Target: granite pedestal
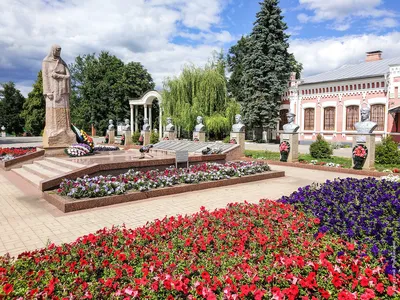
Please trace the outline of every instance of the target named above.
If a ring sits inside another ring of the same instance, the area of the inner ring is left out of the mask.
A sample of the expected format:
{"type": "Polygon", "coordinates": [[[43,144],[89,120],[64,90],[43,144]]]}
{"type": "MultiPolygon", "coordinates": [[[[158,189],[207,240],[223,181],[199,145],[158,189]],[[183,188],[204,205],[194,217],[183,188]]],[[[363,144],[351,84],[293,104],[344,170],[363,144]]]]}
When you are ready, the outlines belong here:
{"type": "Polygon", "coordinates": [[[233,138],[240,147],[240,151],[243,157],[245,149],[245,132],[232,132],[230,133],[230,137],[231,141],[233,138]]]}
{"type": "Polygon", "coordinates": [[[143,146],[150,144],[150,140],[151,132],[149,130],[147,131],[148,130],[144,131],[144,129],[141,133],[143,137],[143,146]]]}
{"type": "Polygon", "coordinates": [[[130,130],[125,130],[123,134],[124,134],[125,138],[125,145],[128,146],[133,144],[132,138],[132,134],[130,130]]]}
{"type": "Polygon", "coordinates": [[[198,139],[200,143],[201,142],[205,142],[206,138],[205,137],[205,132],[200,132],[194,131],[193,134],[193,140],[198,139]]]}
{"type": "Polygon", "coordinates": [[[110,144],[114,144],[115,142],[115,130],[108,130],[108,134],[109,138],[108,143],[110,144]]]}
{"type": "MultiPolygon", "coordinates": [[[[354,136],[353,137],[353,142],[352,146],[353,148],[357,145],[363,145],[367,147],[368,153],[363,166],[363,170],[374,170],[375,158],[375,134],[362,134],[354,136]]],[[[352,166],[353,168],[354,166],[354,161],[353,159],[352,166]]]]}
{"type": "Polygon", "coordinates": [[[164,132],[164,138],[168,138],[168,140],[176,140],[176,133],[173,131],[168,131],[164,132]]]}
{"type": "Polygon", "coordinates": [[[282,133],[281,136],[281,142],[285,141],[289,143],[290,147],[290,150],[288,154],[288,162],[298,162],[298,148],[299,134],[297,133],[282,133]]]}

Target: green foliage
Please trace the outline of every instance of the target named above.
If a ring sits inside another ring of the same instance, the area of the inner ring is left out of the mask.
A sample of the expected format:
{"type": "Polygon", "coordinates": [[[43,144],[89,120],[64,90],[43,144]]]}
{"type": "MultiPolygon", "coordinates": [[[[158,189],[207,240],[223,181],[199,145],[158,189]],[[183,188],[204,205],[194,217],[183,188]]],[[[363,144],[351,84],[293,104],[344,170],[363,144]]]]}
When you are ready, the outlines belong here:
{"type": "Polygon", "coordinates": [[[168,78],[164,83],[163,100],[164,118],[164,122],[167,117],[172,117],[175,125],[180,127],[187,132],[192,131],[196,124],[196,117],[200,115],[204,117],[205,124],[210,135],[220,135],[227,132],[234,120],[234,115],[240,111],[238,103],[233,100],[228,99],[226,89],[226,80],[224,76],[223,59],[219,56],[217,61],[205,66],[204,68],[200,68],[193,66],[185,66],[180,76],[173,78],[168,78]]]}
{"type": "Polygon", "coordinates": [[[242,36],[240,40],[236,44],[231,47],[227,56],[227,61],[228,69],[231,73],[228,84],[228,94],[234,98],[238,101],[243,101],[243,87],[241,84],[241,80],[243,76],[243,62],[247,49],[246,44],[249,38],[246,36],[242,36]]]}
{"type": "Polygon", "coordinates": [[[245,122],[249,128],[261,125],[271,128],[275,128],[279,118],[279,111],[281,103],[281,96],[286,89],[292,68],[291,57],[288,51],[288,36],[285,32],[287,26],[281,14],[281,10],[278,5],[278,0],[265,0],[260,3],[261,9],[257,14],[253,29],[246,43],[246,49],[243,60],[243,74],[240,83],[243,89],[243,93],[242,110],[245,122]]]}
{"type": "Polygon", "coordinates": [[[317,140],[310,145],[310,153],[313,158],[330,158],[330,157],[333,153],[332,149],[329,143],[324,139],[322,135],[318,134],[317,136],[317,140]]]}
{"type": "Polygon", "coordinates": [[[302,68],[303,70],[303,64],[297,61],[296,61],[295,57],[293,53],[291,53],[289,57],[291,66],[291,71],[296,73],[296,79],[300,79],[302,68]]]}
{"type": "Polygon", "coordinates": [[[132,140],[133,144],[137,145],[140,144],[139,140],[141,135],[140,132],[134,132],[132,135],[132,140]]]}
{"type": "Polygon", "coordinates": [[[375,155],[375,162],[379,164],[400,164],[400,151],[398,148],[398,144],[393,140],[394,139],[390,136],[387,137],[382,139],[382,143],[376,145],[375,155]]]}
{"type": "Polygon", "coordinates": [[[0,126],[6,126],[6,133],[13,133],[16,135],[23,134],[24,120],[21,116],[20,112],[22,111],[25,99],[19,90],[15,88],[15,85],[12,81],[7,83],[1,84],[0,95],[1,108],[0,121],[0,126]]]}
{"type": "Polygon", "coordinates": [[[151,76],[143,66],[137,62],[131,62],[125,65],[119,58],[106,52],[101,52],[97,57],[93,54],[78,56],[70,67],[73,92],[71,98],[71,111],[72,121],[79,127],[89,130],[92,123],[97,129],[97,130],[104,133],[108,125],[109,119],[117,120],[122,120],[129,117],[129,98],[140,98],[148,90],[154,89],[154,85],[151,76]]]}
{"type": "Polygon", "coordinates": [[[155,144],[159,142],[159,134],[154,131],[152,131],[150,137],[150,144],[155,144]]]}
{"type": "Polygon", "coordinates": [[[25,119],[25,130],[35,136],[41,135],[43,129],[45,125],[45,99],[43,93],[42,71],[39,71],[36,82],[33,85],[33,90],[29,93],[27,98],[23,106],[23,110],[21,113],[21,117],[25,119]]]}

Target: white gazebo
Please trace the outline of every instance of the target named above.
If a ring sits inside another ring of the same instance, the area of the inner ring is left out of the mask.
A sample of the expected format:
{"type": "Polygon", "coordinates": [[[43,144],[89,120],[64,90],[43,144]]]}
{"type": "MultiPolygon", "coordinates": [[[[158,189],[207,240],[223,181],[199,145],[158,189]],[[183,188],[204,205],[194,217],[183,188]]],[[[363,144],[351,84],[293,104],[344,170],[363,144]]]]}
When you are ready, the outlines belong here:
{"type": "Polygon", "coordinates": [[[162,100],[162,96],[156,91],[148,91],[142,98],[129,100],[130,108],[130,120],[131,132],[141,131],[140,130],[138,122],[138,111],[139,107],[143,106],[144,112],[144,117],[149,119],[150,130],[153,130],[152,125],[152,112],[151,108],[154,100],[157,99],[160,107],[159,112],[159,134],[160,140],[162,137],[162,110],[161,106],[162,100]]]}

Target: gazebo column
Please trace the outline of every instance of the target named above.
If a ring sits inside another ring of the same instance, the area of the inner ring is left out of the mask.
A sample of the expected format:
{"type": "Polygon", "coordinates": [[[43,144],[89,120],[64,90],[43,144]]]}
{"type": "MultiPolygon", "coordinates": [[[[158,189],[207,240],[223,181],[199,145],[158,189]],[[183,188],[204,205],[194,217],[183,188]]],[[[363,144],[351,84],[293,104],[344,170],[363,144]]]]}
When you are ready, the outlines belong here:
{"type": "Polygon", "coordinates": [[[162,117],[162,109],[160,105],[159,112],[159,138],[161,142],[163,135],[162,117]]]}
{"type": "Polygon", "coordinates": [[[134,115],[133,106],[131,103],[130,108],[130,125],[131,133],[133,133],[134,126],[133,121],[134,123],[134,118],[133,113],[134,115]]]}
{"type": "Polygon", "coordinates": [[[135,132],[139,131],[138,130],[138,106],[135,106],[135,121],[134,119],[135,123],[135,132]]]}
{"type": "Polygon", "coordinates": [[[144,118],[148,118],[147,110],[147,106],[145,103],[144,108],[144,118]]]}
{"type": "Polygon", "coordinates": [[[150,106],[152,105],[148,106],[149,114],[149,120],[150,130],[153,130],[152,125],[152,106],[150,106]]]}

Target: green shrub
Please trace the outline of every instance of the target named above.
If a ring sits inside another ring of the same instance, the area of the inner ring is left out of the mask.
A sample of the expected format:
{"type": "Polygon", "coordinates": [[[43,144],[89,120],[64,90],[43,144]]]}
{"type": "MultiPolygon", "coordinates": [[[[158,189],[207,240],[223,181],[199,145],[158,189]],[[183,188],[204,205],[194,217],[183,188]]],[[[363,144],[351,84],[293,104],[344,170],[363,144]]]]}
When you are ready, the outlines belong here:
{"type": "Polygon", "coordinates": [[[400,151],[398,148],[398,144],[393,140],[394,139],[390,136],[387,137],[382,139],[382,143],[378,144],[376,148],[375,162],[379,164],[400,164],[400,151]]]}
{"type": "Polygon", "coordinates": [[[322,135],[318,134],[317,136],[317,140],[313,143],[310,146],[310,153],[313,158],[330,158],[330,157],[333,153],[332,149],[329,143],[324,139],[322,135]]]}
{"type": "Polygon", "coordinates": [[[141,134],[139,133],[141,132],[134,132],[132,135],[132,140],[133,144],[137,145],[140,144],[139,139],[141,134]]]}
{"type": "Polygon", "coordinates": [[[226,136],[223,140],[223,143],[229,143],[230,141],[230,136],[226,136]]]}
{"type": "Polygon", "coordinates": [[[155,144],[159,142],[159,134],[153,131],[151,133],[150,140],[150,144],[155,144]]]}

